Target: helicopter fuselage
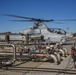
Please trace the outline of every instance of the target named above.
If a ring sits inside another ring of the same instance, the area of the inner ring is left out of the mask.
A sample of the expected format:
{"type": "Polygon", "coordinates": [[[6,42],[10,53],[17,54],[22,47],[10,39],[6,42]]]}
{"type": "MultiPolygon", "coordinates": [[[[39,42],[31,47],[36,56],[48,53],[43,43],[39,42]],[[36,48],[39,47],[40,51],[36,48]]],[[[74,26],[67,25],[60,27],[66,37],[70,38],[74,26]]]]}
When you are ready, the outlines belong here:
{"type": "Polygon", "coordinates": [[[28,29],[23,30],[18,33],[27,34],[33,35],[38,34],[39,34],[43,36],[44,36],[44,40],[47,42],[53,42],[51,43],[61,42],[65,42],[66,41],[65,36],[65,35],[54,33],[53,31],[49,31],[51,30],[43,23],[39,23],[37,26],[37,24],[33,26],[28,28],[28,29]]]}

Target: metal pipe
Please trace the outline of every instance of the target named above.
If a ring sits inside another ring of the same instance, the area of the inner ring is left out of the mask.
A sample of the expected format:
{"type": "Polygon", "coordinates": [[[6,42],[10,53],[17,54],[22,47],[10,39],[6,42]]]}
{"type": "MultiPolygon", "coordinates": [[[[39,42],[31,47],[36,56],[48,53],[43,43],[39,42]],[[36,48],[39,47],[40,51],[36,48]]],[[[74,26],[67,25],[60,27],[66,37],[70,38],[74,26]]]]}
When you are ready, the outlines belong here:
{"type": "Polygon", "coordinates": [[[9,61],[2,61],[2,64],[6,66],[6,65],[10,65],[14,63],[16,59],[16,47],[12,44],[0,44],[0,46],[12,46],[13,48],[13,60],[9,61]]]}
{"type": "Polygon", "coordinates": [[[57,57],[59,62],[61,61],[61,57],[59,53],[55,52],[53,53],[56,54],[57,57]]]}
{"type": "MultiPolygon", "coordinates": [[[[32,55],[26,54],[22,54],[26,56],[32,56],[30,57],[34,56],[43,57],[47,57],[47,54],[30,54],[32,55]]],[[[49,55],[48,54],[48,59],[51,58],[53,59],[55,64],[57,64],[58,60],[56,56],[53,54],[49,55]]],[[[13,44],[9,44],[12,45],[14,52],[13,57],[13,61],[17,60],[16,59],[16,55],[19,55],[19,53],[16,53],[15,46],[13,44]]],[[[12,55],[12,53],[0,53],[1,54],[5,54],[12,55]]]]}
{"type": "Polygon", "coordinates": [[[66,55],[68,55],[68,50],[65,48],[62,49],[65,51],[66,55]]]}
{"type": "Polygon", "coordinates": [[[48,58],[52,58],[54,60],[54,64],[57,64],[58,62],[58,61],[55,55],[54,54],[50,54],[48,57],[48,58]]]}
{"type": "Polygon", "coordinates": [[[59,49],[59,50],[64,58],[65,54],[63,50],[61,49],[59,49]]]}
{"type": "MultiPolygon", "coordinates": [[[[53,58],[51,59],[53,59],[55,64],[57,64],[58,60],[56,56],[53,54],[51,54],[47,56],[47,54],[30,54],[32,55],[26,54],[22,54],[25,56],[31,57],[35,56],[40,57],[45,57],[49,59],[53,58]]],[[[0,53],[2,55],[6,54],[11,55],[13,54],[11,53],[0,53]]],[[[16,55],[19,55],[19,53],[16,53],[16,55]]]]}

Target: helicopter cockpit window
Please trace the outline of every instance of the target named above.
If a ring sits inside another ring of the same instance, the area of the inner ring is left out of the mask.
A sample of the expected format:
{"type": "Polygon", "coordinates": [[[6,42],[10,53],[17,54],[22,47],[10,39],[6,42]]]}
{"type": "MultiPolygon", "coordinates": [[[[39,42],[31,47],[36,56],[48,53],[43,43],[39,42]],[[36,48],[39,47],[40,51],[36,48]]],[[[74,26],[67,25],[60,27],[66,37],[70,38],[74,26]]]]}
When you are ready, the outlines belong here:
{"type": "Polygon", "coordinates": [[[54,30],[49,28],[47,30],[50,32],[54,32],[54,30]]]}
{"type": "Polygon", "coordinates": [[[62,35],[67,34],[65,33],[67,32],[62,29],[55,29],[55,33],[60,34],[64,34],[62,35]]]}
{"type": "Polygon", "coordinates": [[[58,34],[62,34],[62,33],[59,29],[57,32],[58,34]]]}

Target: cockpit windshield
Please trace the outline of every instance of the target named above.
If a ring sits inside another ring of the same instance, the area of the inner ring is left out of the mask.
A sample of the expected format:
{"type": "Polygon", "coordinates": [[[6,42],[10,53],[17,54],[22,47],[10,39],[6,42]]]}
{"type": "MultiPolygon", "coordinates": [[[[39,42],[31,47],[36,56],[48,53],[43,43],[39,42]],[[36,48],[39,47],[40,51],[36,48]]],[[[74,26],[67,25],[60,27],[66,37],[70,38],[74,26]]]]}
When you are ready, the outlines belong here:
{"type": "Polygon", "coordinates": [[[66,33],[66,31],[62,29],[58,28],[48,28],[48,31],[51,32],[59,34],[61,34],[65,35],[66,33]]]}

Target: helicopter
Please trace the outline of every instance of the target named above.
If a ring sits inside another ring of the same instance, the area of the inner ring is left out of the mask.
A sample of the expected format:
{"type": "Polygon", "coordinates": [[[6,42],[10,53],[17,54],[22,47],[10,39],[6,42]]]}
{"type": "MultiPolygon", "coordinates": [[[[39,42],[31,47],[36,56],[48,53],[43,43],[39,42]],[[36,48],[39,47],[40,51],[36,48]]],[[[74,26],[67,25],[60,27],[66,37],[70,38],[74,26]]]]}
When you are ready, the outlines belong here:
{"type": "MultiPolygon", "coordinates": [[[[8,16],[24,19],[22,20],[12,20],[10,21],[21,22],[34,22],[34,25],[27,28],[27,29],[19,31],[20,34],[24,34],[24,35],[28,34],[32,37],[41,36],[43,36],[45,41],[48,42],[55,43],[60,42],[64,42],[62,43],[66,42],[67,39],[71,37],[72,39],[72,34],[65,33],[67,32],[63,30],[64,33],[61,32],[62,29],[56,29],[58,28],[55,29],[47,27],[48,26],[44,23],[47,22],[51,22],[56,21],[52,19],[46,20],[48,19],[33,18],[26,17],[22,16],[20,16],[9,14],[4,14],[4,16],[8,16]]],[[[74,20],[75,22],[75,19],[70,19],[72,20],[69,19],[67,20],[59,20],[62,21],[73,21],[74,20]]]]}

